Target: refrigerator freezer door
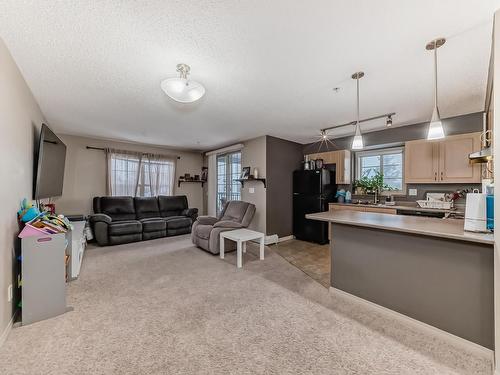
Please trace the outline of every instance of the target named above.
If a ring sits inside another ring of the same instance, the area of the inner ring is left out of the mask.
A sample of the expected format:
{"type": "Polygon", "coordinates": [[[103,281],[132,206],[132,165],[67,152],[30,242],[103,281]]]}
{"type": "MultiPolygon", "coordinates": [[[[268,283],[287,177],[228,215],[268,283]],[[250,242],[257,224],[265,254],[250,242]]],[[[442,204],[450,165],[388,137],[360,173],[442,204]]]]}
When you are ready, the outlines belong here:
{"type": "Polygon", "coordinates": [[[298,170],[293,172],[293,192],[300,194],[309,195],[322,194],[322,174],[320,170],[298,170]]]}

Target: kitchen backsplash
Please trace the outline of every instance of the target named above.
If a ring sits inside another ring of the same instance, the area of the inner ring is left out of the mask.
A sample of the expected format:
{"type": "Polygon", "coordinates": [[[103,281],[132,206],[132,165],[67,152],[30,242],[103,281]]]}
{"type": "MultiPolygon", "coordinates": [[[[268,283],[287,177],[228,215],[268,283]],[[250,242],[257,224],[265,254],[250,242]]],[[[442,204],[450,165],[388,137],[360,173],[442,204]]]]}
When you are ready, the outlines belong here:
{"type": "MultiPolygon", "coordinates": [[[[473,189],[477,189],[481,192],[481,184],[406,184],[406,190],[408,194],[409,189],[416,189],[417,193],[417,196],[403,195],[394,195],[395,201],[413,202],[419,200],[424,200],[427,192],[441,193],[448,193],[466,189],[472,190],[473,189]]],[[[365,200],[372,201],[374,197],[373,195],[359,195],[353,194],[352,199],[357,200],[365,200]]],[[[350,185],[338,185],[338,189],[350,190],[353,187],[350,185]]],[[[465,205],[465,198],[461,198],[454,203],[459,206],[465,205]]]]}

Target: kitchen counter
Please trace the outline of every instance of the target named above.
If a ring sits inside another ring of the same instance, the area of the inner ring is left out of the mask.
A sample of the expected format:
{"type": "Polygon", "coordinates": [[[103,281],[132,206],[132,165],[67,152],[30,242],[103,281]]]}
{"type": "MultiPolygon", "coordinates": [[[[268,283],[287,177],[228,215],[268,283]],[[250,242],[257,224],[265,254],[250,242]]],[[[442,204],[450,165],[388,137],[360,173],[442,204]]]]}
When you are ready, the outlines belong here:
{"type": "Polygon", "coordinates": [[[331,233],[331,282],[332,292],[341,291],[366,300],[410,317],[490,349],[494,348],[494,275],[493,271],[494,259],[493,234],[465,232],[463,219],[443,219],[346,210],[334,210],[305,215],[309,219],[327,222],[331,233]]]}
{"type": "Polygon", "coordinates": [[[338,206],[343,206],[366,207],[372,207],[384,209],[391,209],[409,211],[435,212],[438,213],[452,213],[464,215],[464,211],[456,209],[444,209],[426,208],[418,207],[415,202],[415,205],[397,205],[373,204],[369,204],[347,203],[329,203],[329,205],[338,206]]]}
{"type": "Polygon", "coordinates": [[[481,233],[467,232],[463,230],[464,225],[464,221],[459,219],[449,219],[427,218],[412,216],[388,215],[381,213],[362,212],[350,211],[337,211],[333,212],[323,212],[306,215],[306,218],[334,223],[344,224],[393,231],[417,234],[421,235],[488,244],[494,244],[494,238],[492,233],[481,233]]]}

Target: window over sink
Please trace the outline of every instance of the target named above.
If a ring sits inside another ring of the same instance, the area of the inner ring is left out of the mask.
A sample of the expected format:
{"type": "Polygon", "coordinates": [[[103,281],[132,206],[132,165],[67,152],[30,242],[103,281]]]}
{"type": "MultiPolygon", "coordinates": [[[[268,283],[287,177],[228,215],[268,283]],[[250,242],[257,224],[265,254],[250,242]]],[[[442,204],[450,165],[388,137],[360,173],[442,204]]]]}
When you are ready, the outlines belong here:
{"type": "Polygon", "coordinates": [[[391,193],[403,194],[405,189],[404,182],[404,147],[399,147],[397,148],[389,148],[358,152],[356,154],[356,178],[359,179],[363,177],[374,177],[378,172],[383,174],[384,183],[392,188],[391,193]]]}

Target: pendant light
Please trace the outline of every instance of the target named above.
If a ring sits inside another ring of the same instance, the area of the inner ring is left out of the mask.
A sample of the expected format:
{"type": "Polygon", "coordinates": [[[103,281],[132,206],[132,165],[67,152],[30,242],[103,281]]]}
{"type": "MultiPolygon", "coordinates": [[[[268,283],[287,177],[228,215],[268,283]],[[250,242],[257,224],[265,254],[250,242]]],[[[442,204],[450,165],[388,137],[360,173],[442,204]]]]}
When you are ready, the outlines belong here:
{"type": "Polygon", "coordinates": [[[161,89],[172,99],[181,103],[190,103],[199,100],[205,93],[205,88],[199,83],[192,80],[188,80],[187,76],[190,72],[190,66],[182,63],[177,65],[177,70],[181,77],[178,77],[169,78],[161,82],[161,89]]]}
{"type": "Polygon", "coordinates": [[[437,49],[442,46],[446,42],[446,38],[439,38],[429,42],[426,46],[426,50],[434,50],[434,107],[431,120],[429,126],[427,138],[428,140],[432,140],[444,138],[445,136],[439,112],[438,105],[437,75],[437,49]]]}
{"type": "Polygon", "coordinates": [[[352,79],[356,79],[357,89],[357,117],[355,127],[355,134],[352,142],[351,149],[354,150],[359,150],[363,149],[364,145],[363,144],[363,140],[360,129],[360,125],[359,94],[359,79],[363,77],[364,76],[364,72],[355,72],[351,77],[352,79]]]}

